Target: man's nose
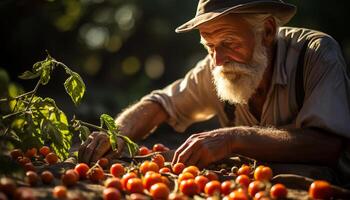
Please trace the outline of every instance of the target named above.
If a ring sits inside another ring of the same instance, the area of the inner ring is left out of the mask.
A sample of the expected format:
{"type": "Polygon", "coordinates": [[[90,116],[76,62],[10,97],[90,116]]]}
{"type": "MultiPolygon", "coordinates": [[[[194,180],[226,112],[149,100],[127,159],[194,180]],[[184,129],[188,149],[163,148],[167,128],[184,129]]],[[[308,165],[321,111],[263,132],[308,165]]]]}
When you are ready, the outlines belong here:
{"type": "Polygon", "coordinates": [[[214,59],[216,67],[217,66],[222,66],[227,60],[227,58],[224,52],[219,48],[215,48],[214,55],[214,59]]]}

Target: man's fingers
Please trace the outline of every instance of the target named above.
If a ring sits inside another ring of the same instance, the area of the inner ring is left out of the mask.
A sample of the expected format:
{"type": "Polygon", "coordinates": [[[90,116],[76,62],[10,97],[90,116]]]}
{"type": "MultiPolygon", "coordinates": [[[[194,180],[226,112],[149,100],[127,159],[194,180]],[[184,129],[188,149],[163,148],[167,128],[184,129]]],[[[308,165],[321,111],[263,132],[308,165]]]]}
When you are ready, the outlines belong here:
{"type": "Polygon", "coordinates": [[[86,163],[90,163],[91,157],[93,154],[96,147],[98,143],[98,140],[97,142],[95,138],[87,147],[85,150],[83,158],[83,162],[86,163]]]}
{"type": "Polygon", "coordinates": [[[92,138],[88,137],[90,138],[87,138],[83,144],[79,147],[78,154],[78,160],[81,161],[82,161],[85,153],[85,151],[87,147],[90,143],[92,140],[92,138]]]}
{"type": "Polygon", "coordinates": [[[98,143],[96,147],[94,152],[90,161],[93,162],[95,162],[105,154],[109,150],[111,146],[109,141],[107,137],[102,137],[98,139],[98,143]]]}
{"type": "Polygon", "coordinates": [[[184,164],[187,166],[189,166],[193,165],[197,166],[197,164],[200,160],[202,156],[202,151],[201,153],[200,149],[193,149],[193,152],[192,150],[191,154],[187,160],[184,164]]]}
{"type": "Polygon", "coordinates": [[[184,150],[185,149],[187,148],[188,144],[189,143],[184,142],[186,143],[184,143],[175,151],[172,161],[172,165],[176,164],[178,162],[178,158],[180,155],[184,150]]]}

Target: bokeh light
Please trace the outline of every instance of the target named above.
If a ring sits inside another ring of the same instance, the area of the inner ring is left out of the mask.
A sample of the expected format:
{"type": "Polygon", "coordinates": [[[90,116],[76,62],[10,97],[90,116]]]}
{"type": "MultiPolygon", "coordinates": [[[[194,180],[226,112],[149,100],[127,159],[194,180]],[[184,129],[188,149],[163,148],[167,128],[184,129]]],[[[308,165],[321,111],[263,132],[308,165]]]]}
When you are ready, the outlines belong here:
{"type": "Polygon", "coordinates": [[[157,79],[161,77],[163,75],[164,71],[164,63],[162,57],[158,55],[153,55],[146,59],[145,64],[145,71],[147,76],[152,79],[157,79]]]}
{"type": "Polygon", "coordinates": [[[137,57],[133,56],[132,56],[125,58],[122,63],[122,70],[124,74],[128,75],[132,75],[136,73],[140,70],[140,65],[141,65],[140,61],[137,57]]]}

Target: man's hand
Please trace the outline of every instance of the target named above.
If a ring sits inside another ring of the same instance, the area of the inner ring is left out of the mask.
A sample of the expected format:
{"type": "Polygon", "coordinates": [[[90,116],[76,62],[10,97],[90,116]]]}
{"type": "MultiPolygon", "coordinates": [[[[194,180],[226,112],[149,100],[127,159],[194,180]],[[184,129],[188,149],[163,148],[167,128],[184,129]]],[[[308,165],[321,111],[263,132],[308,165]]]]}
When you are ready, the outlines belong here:
{"type": "Polygon", "coordinates": [[[95,162],[99,159],[104,156],[111,159],[111,158],[116,157],[122,148],[123,144],[121,140],[118,140],[118,150],[117,152],[113,152],[111,148],[111,146],[108,135],[106,133],[102,132],[94,132],[89,135],[89,136],[87,140],[80,146],[78,154],[78,158],[79,162],[89,163],[91,162],[95,162]]]}
{"type": "Polygon", "coordinates": [[[186,140],[184,144],[182,144],[176,151],[172,163],[174,164],[178,162],[182,162],[187,166],[191,165],[195,165],[199,167],[204,167],[211,163],[219,160],[229,156],[232,150],[231,146],[233,138],[231,133],[226,131],[212,131],[208,132],[205,132],[193,135],[186,140]]]}

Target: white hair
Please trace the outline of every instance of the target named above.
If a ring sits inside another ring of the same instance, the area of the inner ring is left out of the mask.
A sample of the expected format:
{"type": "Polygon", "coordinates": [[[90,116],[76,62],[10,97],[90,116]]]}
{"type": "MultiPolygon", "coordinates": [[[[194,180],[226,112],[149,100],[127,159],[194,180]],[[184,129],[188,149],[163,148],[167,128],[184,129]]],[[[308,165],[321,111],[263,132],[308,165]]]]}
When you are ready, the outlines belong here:
{"type": "Polygon", "coordinates": [[[270,14],[240,14],[240,15],[247,23],[251,25],[255,33],[256,34],[261,33],[264,29],[264,23],[267,18],[271,17],[274,19],[276,26],[276,35],[277,37],[279,27],[280,27],[282,23],[281,20],[270,14]]]}

